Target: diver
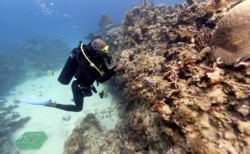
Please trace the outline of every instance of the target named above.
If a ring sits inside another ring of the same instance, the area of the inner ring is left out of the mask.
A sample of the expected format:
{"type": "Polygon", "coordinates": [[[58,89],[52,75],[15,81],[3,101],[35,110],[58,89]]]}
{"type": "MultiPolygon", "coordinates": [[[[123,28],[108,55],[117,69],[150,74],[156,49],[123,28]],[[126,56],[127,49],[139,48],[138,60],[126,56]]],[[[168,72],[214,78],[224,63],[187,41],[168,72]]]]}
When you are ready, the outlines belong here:
{"type": "Polygon", "coordinates": [[[84,97],[92,96],[92,91],[96,93],[97,92],[93,84],[96,80],[97,83],[102,83],[108,80],[113,76],[119,71],[120,71],[124,68],[122,64],[118,64],[109,70],[107,64],[110,64],[111,58],[108,54],[108,50],[109,46],[107,46],[105,41],[101,37],[97,36],[92,39],[89,44],[86,45],[80,42],[78,47],[73,49],[70,53],[70,55],[67,60],[58,78],[59,82],[65,85],[69,84],[74,75],[75,79],[71,85],[73,96],[73,100],[76,105],[70,105],[58,104],[54,102],[48,105],[47,106],[69,111],[79,112],[83,109],[84,97]]]}

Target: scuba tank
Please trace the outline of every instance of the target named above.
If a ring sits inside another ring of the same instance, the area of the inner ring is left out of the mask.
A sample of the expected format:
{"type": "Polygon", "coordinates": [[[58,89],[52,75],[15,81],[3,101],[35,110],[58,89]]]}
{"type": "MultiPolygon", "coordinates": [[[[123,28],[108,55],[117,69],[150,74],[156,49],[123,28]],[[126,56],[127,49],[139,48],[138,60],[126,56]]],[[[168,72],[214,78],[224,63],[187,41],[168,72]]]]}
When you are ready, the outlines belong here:
{"type": "MultiPolygon", "coordinates": [[[[79,47],[72,50],[74,51],[71,51],[71,55],[68,58],[58,78],[58,81],[62,84],[66,85],[70,83],[71,80],[75,74],[76,71],[79,65],[82,65],[82,62],[83,62],[86,60],[89,64],[92,67],[101,75],[99,76],[103,76],[103,72],[100,71],[98,67],[96,67],[94,63],[89,59],[85,52],[85,48],[88,51],[90,44],[86,46],[80,41],[78,46],[79,47]],[[80,52],[84,60],[82,61],[82,59],[81,57],[80,60],[78,56],[79,54],[80,52]]],[[[107,62],[110,63],[111,59],[111,57],[107,56],[107,62]]]]}
{"type": "Polygon", "coordinates": [[[73,51],[78,49],[76,47],[71,53],[71,54],[68,58],[58,78],[58,81],[62,84],[66,85],[69,84],[74,75],[79,64],[77,60],[74,56],[72,52],[75,52],[73,51]]]}

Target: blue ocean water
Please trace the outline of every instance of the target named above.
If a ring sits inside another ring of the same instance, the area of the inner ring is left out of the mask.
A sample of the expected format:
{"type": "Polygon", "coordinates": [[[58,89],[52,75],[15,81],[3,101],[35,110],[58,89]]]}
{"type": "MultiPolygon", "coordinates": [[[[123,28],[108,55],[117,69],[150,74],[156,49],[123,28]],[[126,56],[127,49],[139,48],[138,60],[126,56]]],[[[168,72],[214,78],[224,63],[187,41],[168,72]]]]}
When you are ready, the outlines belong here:
{"type": "MultiPolygon", "coordinates": [[[[0,0],[0,21],[1,25],[0,30],[0,50],[13,51],[26,40],[31,38],[36,39],[60,39],[68,43],[72,48],[79,40],[83,40],[86,35],[91,32],[93,33],[99,30],[98,24],[101,14],[106,12],[111,18],[114,23],[120,23],[124,16],[125,12],[134,6],[140,4],[142,0],[109,0],[107,1],[93,0],[26,0],[0,0]]],[[[170,5],[183,2],[183,0],[177,0],[173,2],[166,0],[153,0],[154,5],[163,3],[170,5]]]]}
{"type": "MultiPolygon", "coordinates": [[[[47,70],[56,70],[63,67],[62,66],[71,49],[77,46],[80,40],[87,44],[86,35],[97,32],[101,29],[98,24],[100,20],[101,15],[106,14],[111,18],[113,24],[121,24],[126,12],[135,6],[141,6],[143,0],[125,0],[121,1],[115,0],[102,1],[98,0],[20,0],[0,0],[0,58],[0,96],[6,94],[13,86],[26,80],[32,75],[35,77],[37,76],[46,75],[47,70]]],[[[170,5],[184,2],[184,0],[178,0],[171,2],[168,0],[148,0],[155,5],[163,4],[170,5]]]]}

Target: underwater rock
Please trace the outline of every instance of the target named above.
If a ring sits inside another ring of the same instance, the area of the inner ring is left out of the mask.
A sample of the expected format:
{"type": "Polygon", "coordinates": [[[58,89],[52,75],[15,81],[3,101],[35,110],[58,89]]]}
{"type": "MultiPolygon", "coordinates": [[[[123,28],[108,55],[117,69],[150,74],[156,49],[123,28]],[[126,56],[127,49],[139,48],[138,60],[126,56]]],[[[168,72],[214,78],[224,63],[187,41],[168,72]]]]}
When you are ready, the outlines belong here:
{"type": "Polygon", "coordinates": [[[226,131],[225,133],[224,131],[224,135],[225,139],[231,140],[235,140],[236,139],[236,135],[234,133],[230,131],[226,131]]]}
{"type": "Polygon", "coordinates": [[[240,132],[245,134],[249,136],[250,136],[250,122],[249,121],[245,122],[244,121],[240,121],[238,125],[238,127],[237,127],[240,132]]]}
{"type": "Polygon", "coordinates": [[[69,121],[71,118],[71,116],[70,115],[66,115],[61,118],[65,121],[69,121]]]}
{"type": "Polygon", "coordinates": [[[123,145],[122,141],[121,132],[118,130],[112,130],[105,132],[103,131],[102,126],[101,126],[99,121],[94,114],[88,114],[76,127],[65,143],[64,148],[64,153],[67,154],[73,154],[94,153],[121,153],[123,150],[123,145]]]}
{"type": "Polygon", "coordinates": [[[101,131],[100,125],[98,119],[93,115],[95,114],[88,114],[79,124],[73,131],[71,135],[65,143],[64,150],[65,148],[64,153],[69,153],[67,154],[74,153],[99,153],[99,151],[101,144],[101,139],[100,137],[102,132],[101,131]]]}
{"type": "Polygon", "coordinates": [[[250,109],[249,105],[245,104],[243,104],[236,110],[243,115],[245,117],[249,115],[250,111],[250,109]]]}

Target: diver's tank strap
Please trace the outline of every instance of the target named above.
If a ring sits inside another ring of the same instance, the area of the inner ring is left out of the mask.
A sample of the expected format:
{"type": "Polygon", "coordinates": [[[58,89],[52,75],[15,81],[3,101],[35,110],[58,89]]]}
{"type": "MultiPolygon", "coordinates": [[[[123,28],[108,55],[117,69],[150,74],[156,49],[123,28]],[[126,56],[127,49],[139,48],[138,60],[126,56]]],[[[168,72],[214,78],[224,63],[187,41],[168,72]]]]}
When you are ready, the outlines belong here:
{"type": "Polygon", "coordinates": [[[83,55],[88,62],[89,62],[91,67],[95,68],[100,75],[103,76],[103,74],[100,70],[100,68],[99,70],[97,66],[96,68],[96,66],[88,57],[85,53],[84,49],[83,48],[83,43],[80,43],[80,49],[83,54],[83,55]]]}

